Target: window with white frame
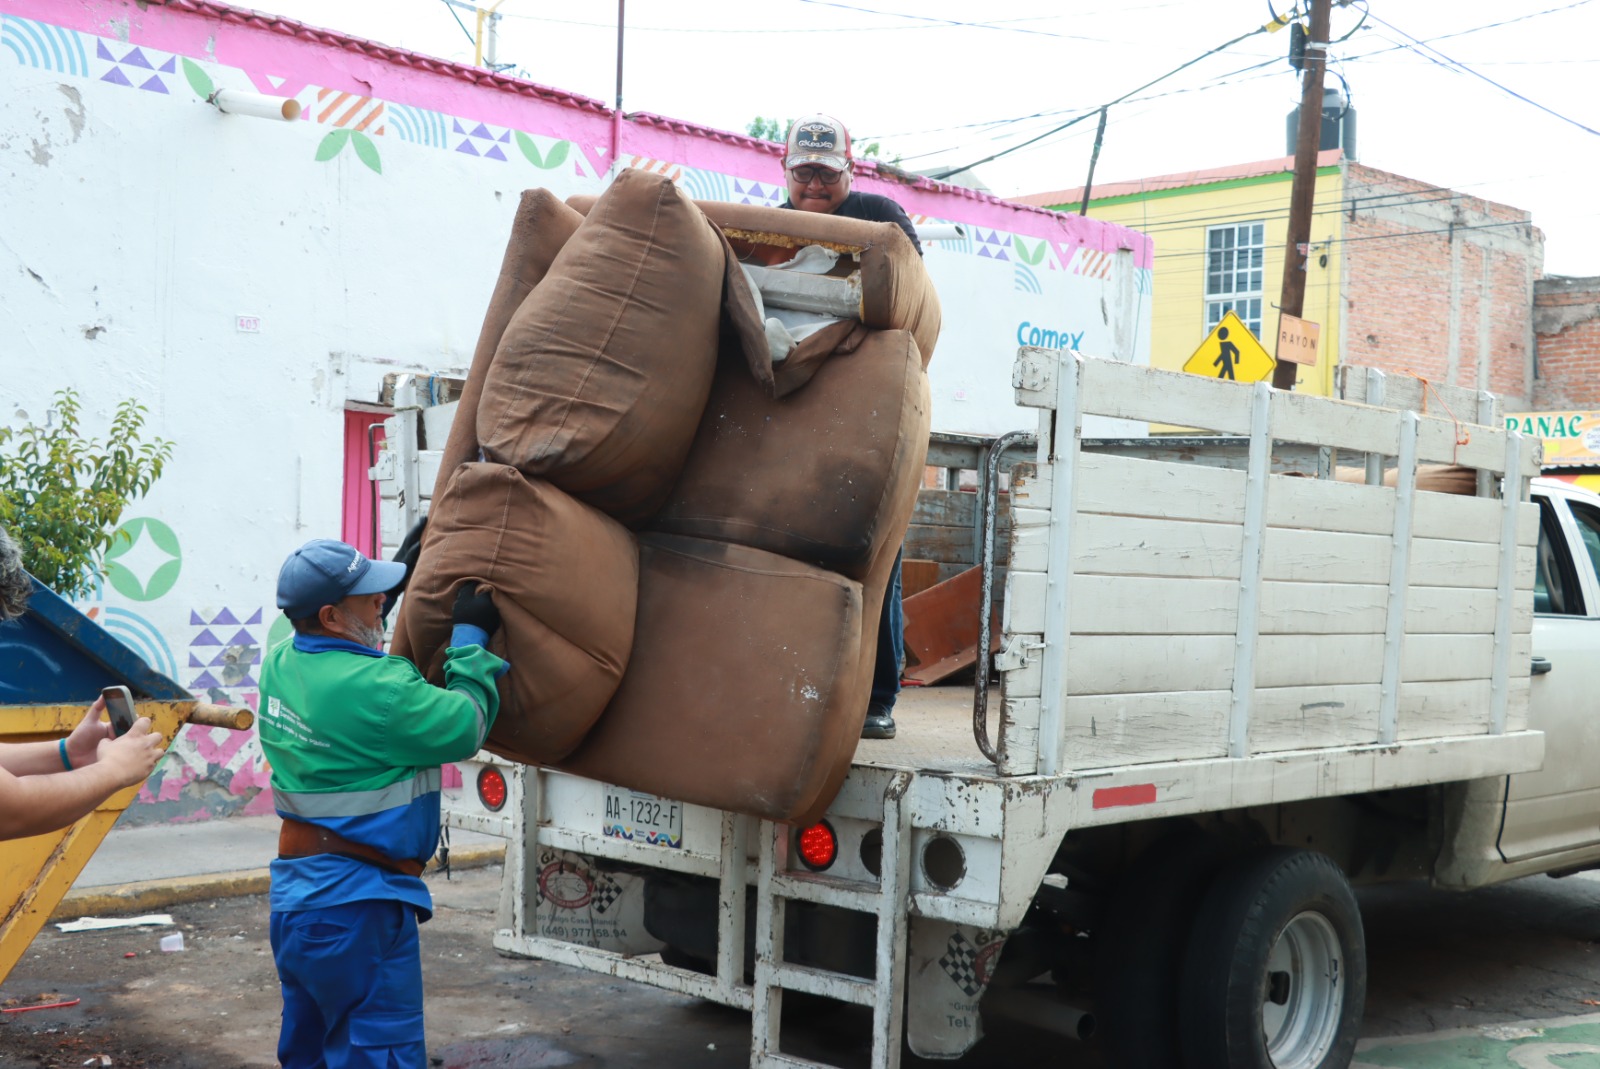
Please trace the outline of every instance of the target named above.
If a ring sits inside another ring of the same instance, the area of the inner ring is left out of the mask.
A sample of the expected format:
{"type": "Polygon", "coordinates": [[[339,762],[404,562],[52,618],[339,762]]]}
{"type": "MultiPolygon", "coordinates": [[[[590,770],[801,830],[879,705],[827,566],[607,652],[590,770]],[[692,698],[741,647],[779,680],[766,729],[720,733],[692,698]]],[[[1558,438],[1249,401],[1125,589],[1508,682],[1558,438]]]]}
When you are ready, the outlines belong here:
{"type": "Polygon", "coordinates": [[[1207,228],[1206,306],[1206,327],[1208,331],[1216,326],[1227,311],[1233,311],[1259,339],[1261,333],[1264,245],[1264,223],[1259,221],[1207,228]]]}

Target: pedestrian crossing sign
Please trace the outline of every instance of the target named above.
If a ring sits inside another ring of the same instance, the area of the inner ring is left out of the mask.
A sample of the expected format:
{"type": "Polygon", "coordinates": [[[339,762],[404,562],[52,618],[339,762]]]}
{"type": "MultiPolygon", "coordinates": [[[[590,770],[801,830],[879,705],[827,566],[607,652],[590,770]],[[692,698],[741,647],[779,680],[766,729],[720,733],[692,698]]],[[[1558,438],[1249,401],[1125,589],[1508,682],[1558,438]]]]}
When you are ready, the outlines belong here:
{"type": "Polygon", "coordinates": [[[1272,376],[1276,363],[1236,313],[1230,310],[1225,312],[1221,320],[1182,367],[1182,371],[1208,377],[1245,382],[1264,381],[1272,376]]]}

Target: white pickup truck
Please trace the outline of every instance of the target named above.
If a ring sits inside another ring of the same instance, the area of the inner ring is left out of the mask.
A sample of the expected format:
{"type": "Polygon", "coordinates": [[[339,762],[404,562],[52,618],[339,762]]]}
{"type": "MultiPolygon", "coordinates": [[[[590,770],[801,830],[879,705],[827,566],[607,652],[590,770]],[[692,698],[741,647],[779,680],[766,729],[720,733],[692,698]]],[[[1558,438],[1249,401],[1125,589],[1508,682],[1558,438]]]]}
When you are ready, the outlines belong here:
{"type": "MultiPolygon", "coordinates": [[[[1034,457],[1009,469],[1010,544],[995,687],[903,691],[896,740],[864,742],[824,822],[809,828],[782,827],[483,755],[449,808],[452,824],[509,838],[497,948],[714,1000],[753,1012],[751,1067],[817,1066],[779,1043],[783,994],[797,991],[871,1008],[871,1066],[896,1067],[905,1045],[921,1057],[958,1058],[1001,1016],[1101,1044],[1114,1067],[1336,1069],[1352,1060],[1367,982],[1362,927],[1350,884],[1422,878],[1449,890],[1600,866],[1600,656],[1600,498],[1538,476],[1540,444],[1500,428],[1489,397],[1346,368],[1345,392],[1368,403],[1310,397],[1025,347],[1013,370],[1017,402],[1039,409],[1038,431],[993,442],[985,477],[989,540],[1002,468],[1023,448],[1034,457]],[[1082,440],[1088,413],[1233,437],[1238,449],[1145,449],[1082,440]],[[1469,468],[1465,494],[1431,492],[1417,480],[1429,464],[1469,468]]],[[[438,442],[450,413],[421,407],[397,415],[384,465],[388,542],[408,527],[434,478],[415,426],[430,420],[438,442]]]]}

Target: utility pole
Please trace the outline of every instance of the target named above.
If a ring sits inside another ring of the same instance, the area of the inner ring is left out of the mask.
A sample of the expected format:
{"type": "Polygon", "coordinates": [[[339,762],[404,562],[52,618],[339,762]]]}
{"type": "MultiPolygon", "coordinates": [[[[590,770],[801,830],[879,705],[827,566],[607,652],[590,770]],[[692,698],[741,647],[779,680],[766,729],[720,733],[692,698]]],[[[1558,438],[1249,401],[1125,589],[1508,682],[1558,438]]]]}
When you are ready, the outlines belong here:
{"type": "MultiPolygon", "coordinates": [[[[1293,179],[1279,312],[1300,318],[1303,310],[1308,256],[1322,124],[1322,102],[1330,34],[1332,0],[1312,0],[1309,34],[1305,49],[1293,179]]],[[[1274,369],[1272,385],[1277,389],[1293,390],[1299,365],[1279,359],[1274,369]]]]}
{"type": "Polygon", "coordinates": [[[497,68],[497,32],[500,16],[496,11],[504,0],[497,0],[489,9],[475,8],[477,22],[475,66],[485,66],[492,71],[497,68]]]}

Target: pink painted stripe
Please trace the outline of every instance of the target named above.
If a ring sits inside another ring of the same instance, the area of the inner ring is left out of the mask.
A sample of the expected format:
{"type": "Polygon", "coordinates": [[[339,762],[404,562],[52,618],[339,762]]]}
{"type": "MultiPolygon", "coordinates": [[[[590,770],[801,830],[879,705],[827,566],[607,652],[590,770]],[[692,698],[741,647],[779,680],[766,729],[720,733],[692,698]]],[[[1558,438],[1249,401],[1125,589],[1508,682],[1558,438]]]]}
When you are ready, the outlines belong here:
{"type": "Polygon", "coordinates": [[[1116,807],[1142,805],[1156,801],[1157,795],[1156,785],[1152,783],[1118,787],[1097,789],[1092,794],[1092,808],[1096,810],[1116,807]]]}

